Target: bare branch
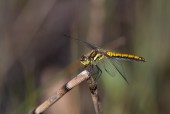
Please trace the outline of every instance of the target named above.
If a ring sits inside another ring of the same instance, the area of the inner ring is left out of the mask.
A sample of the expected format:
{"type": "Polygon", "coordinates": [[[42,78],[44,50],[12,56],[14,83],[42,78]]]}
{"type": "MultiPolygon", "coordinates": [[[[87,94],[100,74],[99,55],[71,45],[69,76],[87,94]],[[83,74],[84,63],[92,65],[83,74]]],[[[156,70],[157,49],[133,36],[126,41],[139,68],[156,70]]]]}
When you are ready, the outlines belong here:
{"type": "Polygon", "coordinates": [[[64,85],[58,90],[50,97],[40,105],[36,108],[35,108],[31,114],[40,114],[47,110],[47,109],[62,97],[69,91],[74,87],[86,80],[90,77],[90,73],[86,70],[83,71],[71,80],[64,85]]]}
{"type": "Polygon", "coordinates": [[[96,113],[97,114],[102,114],[103,112],[101,104],[98,93],[97,87],[97,83],[98,82],[94,81],[93,77],[91,77],[87,80],[88,86],[89,88],[91,93],[92,99],[96,113]]]}

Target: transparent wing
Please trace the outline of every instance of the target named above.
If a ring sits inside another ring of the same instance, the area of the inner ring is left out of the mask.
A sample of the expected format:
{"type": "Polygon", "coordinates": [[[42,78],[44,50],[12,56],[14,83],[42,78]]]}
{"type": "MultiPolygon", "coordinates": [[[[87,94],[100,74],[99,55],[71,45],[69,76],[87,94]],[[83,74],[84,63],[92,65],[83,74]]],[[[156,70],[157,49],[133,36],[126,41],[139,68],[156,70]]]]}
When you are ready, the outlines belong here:
{"type": "Polygon", "coordinates": [[[123,66],[118,60],[111,58],[106,58],[102,60],[98,63],[98,66],[102,69],[100,70],[104,71],[109,75],[113,77],[117,75],[121,75],[127,83],[128,83],[127,79],[126,79],[124,71],[123,66]]]}
{"type": "Polygon", "coordinates": [[[100,48],[87,42],[76,39],[75,40],[79,41],[79,42],[84,44],[92,49],[96,49],[100,48]]]}
{"type": "Polygon", "coordinates": [[[71,38],[72,37],[66,34],[64,34],[65,37],[70,39],[73,40],[77,41],[87,46],[92,49],[98,49],[100,48],[96,46],[91,44],[91,43],[83,41],[79,39],[71,38]]]}
{"type": "Polygon", "coordinates": [[[109,60],[117,71],[124,79],[128,84],[129,84],[125,74],[125,72],[123,64],[119,61],[117,59],[109,58],[109,60]]]}
{"type": "Polygon", "coordinates": [[[101,61],[100,63],[102,67],[106,73],[113,77],[118,73],[108,58],[106,58],[102,60],[101,61]]]}

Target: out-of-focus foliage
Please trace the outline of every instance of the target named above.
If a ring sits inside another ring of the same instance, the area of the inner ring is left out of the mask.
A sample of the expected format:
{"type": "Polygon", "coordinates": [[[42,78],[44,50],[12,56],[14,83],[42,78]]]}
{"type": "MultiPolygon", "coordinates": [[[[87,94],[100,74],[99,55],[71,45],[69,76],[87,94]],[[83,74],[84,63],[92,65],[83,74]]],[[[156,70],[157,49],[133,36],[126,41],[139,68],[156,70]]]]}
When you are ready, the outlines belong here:
{"type": "MultiPolygon", "coordinates": [[[[114,50],[125,53],[129,53],[142,56],[148,61],[144,63],[132,62],[125,62],[123,66],[124,71],[130,84],[126,84],[122,77],[118,76],[112,77],[102,75],[98,81],[100,97],[102,101],[104,114],[170,114],[170,59],[169,51],[170,47],[170,6],[170,0],[150,0],[146,1],[140,0],[94,0],[90,1],[82,0],[48,0],[50,1],[42,0],[0,0],[0,94],[0,113],[5,114],[15,114],[27,113],[47,98],[54,91],[70,79],[70,73],[74,76],[73,72],[80,66],[74,62],[84,53],[83,48],[87,51],[84,45],[64,37],[65,33],[77,38],[99,45],[100,44],[110,50],[114,50]],[[76,42],[80,45],[75,46],[76,42]]],[[[67,114],[65,113],[74,114],[95,114],[89,91],[84,82],[79,88],[72,91],[49,109],[47,113],[51,114],[56,113],[67,114]]]]}

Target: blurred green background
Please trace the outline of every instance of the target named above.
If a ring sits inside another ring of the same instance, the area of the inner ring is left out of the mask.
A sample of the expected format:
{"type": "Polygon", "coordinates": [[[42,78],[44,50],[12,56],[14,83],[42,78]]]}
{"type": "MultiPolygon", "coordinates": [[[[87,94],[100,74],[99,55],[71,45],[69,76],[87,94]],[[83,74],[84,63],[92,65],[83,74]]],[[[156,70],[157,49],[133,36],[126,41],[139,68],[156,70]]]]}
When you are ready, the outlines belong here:
{"type": "MultiPolygon", "coordinates": [[[[98,81],[100,100],[101,98],[104,114],[170,114],[170,56],[169,52],[170,46],[170,6],[170,0],[90,0],[48,0],[0,0],[0,114],[19,114],[28,113],[55,92],[55,91],[81,71],[82,67],[79,62],[81,55],[89,51],[87,47],[63,36],[67,34],[74,38],[77,38],[105,48],[114,51],[138,55],[143,57],[148,61],[144,63],[136,62],[125,62],[123,66],[130,85],[127,85],[123,79],[119,76],[111,77],[103,75],[98,81]]],[[[95,114],[89,90],[86,83],[83,83],[72,90],[47,111],[44,113],[49,114],[59,113],[62,114],[95,114]]]]}

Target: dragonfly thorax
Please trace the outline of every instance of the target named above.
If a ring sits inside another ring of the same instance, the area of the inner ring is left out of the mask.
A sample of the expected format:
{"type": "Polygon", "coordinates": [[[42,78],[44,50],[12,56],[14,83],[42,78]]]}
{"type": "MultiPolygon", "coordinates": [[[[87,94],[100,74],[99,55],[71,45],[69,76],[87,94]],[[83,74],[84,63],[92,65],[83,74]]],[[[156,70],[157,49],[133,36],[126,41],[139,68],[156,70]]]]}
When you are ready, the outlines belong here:
{"type": "Polygon", "coordinates": [[[94,58],[96,56],[98,51],[96,50],[92,50],[90,53],[89,57],[92,58],[94,58]]]}
{"type": "Polygon", "coordinates": [[[105,58],[105,55],[100,52],[97,50],[93,50],[87,55],[83,55],[80,60],[80,61],[84,66],[88,66],[90,64],[96,65],[99,61],[105,58]]]}

